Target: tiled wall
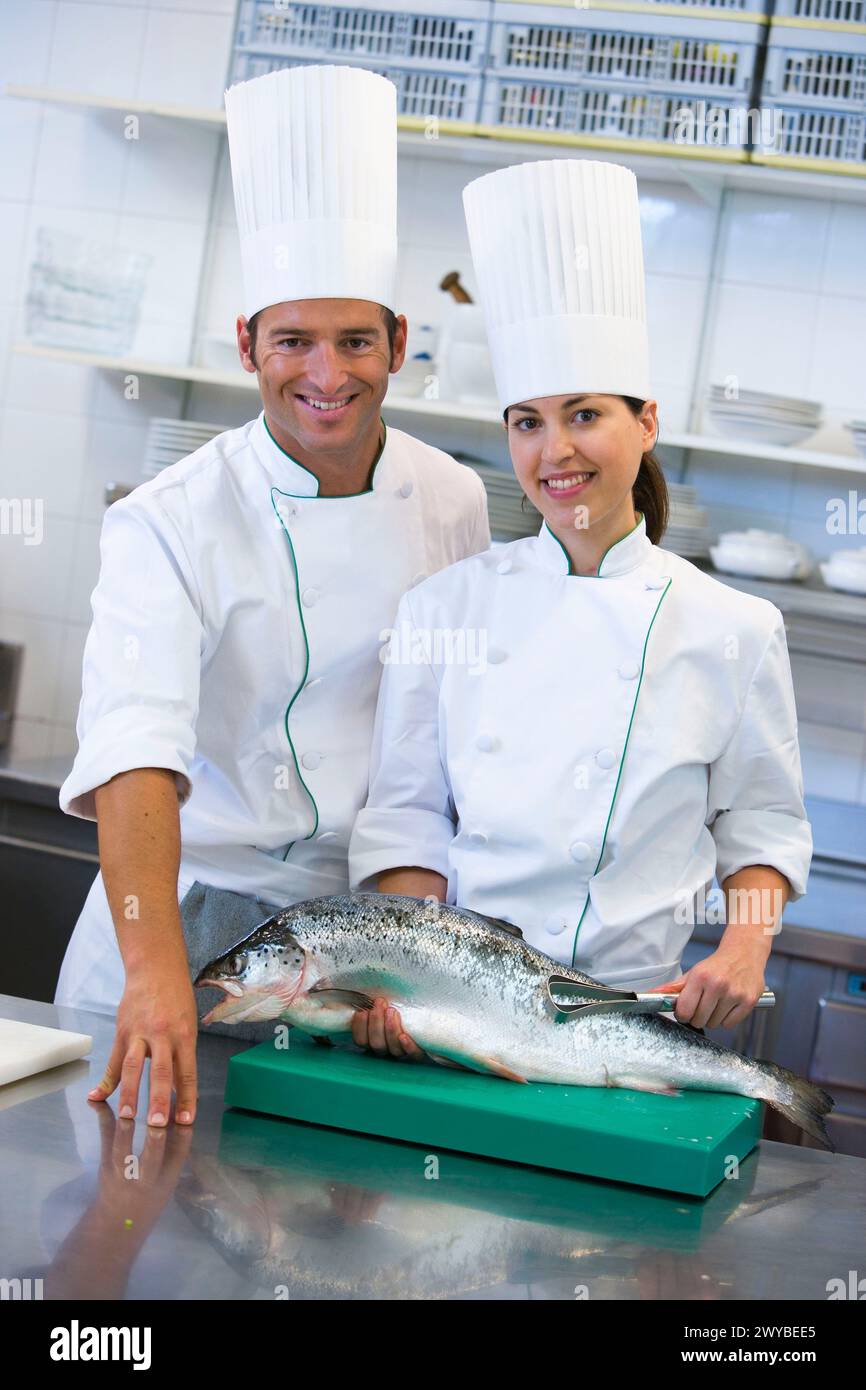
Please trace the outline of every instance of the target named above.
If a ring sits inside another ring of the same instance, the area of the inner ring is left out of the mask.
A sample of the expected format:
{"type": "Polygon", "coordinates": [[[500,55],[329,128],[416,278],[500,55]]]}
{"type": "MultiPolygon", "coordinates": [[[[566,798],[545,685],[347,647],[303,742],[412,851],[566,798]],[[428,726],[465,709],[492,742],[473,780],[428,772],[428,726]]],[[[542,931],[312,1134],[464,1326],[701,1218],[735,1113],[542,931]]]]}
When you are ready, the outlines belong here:
{"type": "MultiPolygon", "coordinates": [[[[0,497],[43,497],[46,510],[45,541],[25,547],[20,537],[0,536],[0,638],[27,644],[14,750],[21,755],[74,752],[81,656],[98,569],[98,540],[106,482],[137,480],[150,415],[182,415],[234,426],[256,412],[257,395],[141,378],[141,398],[127,401],[121,380],[99,371],[13,354],[9,347],[23,338],[26,277],[36,228],[47,225],[146,249],[154,258],[134,353],[182,363],[198,347],[216,366],[238,313],[239,263],[224,139],[205,126],[142,117],[137,141],[122,137],[122,115],[2,98],[0,106],[4,177],[0,186],[0,497]],[[200,322],[193,316],[201,282],[200,322]]],[[[866,415],[863,327],[866,320],[866,204],[739,191],[728,195],[721,209],[683,183],[640,182],[653,378],[663,433],[701,427],[690,411],[694,384],[736,375],[742,386],[821,400],[827,425],[809,447],[848,448],[843,421],[866,415]]],[[[220,105],[233,29],[234,0],[0,0],[0,77],[3,81],[211,108],[220,105]]],[[[716,531],[753,524],[787,532],[821,555],[863,540],[827,536],[826,500],[864,486],[860,476],[695,453],[661,450],[673,477],[696,482],[716,531]]],[[[437,286],[445,271],[457,269],[470,292],[476,288],[462,219],[461,188],[486,166],[437,156],[400,160],[401,309],[413,323],[441,323],[444,299],[437,286]]],[[[794,656],[807,791],[866,803],[866,667],[794,656]]],[[[506,462],[500,433],[486,427],[401,419],[400,424],[439,445],[506,462]]]]}

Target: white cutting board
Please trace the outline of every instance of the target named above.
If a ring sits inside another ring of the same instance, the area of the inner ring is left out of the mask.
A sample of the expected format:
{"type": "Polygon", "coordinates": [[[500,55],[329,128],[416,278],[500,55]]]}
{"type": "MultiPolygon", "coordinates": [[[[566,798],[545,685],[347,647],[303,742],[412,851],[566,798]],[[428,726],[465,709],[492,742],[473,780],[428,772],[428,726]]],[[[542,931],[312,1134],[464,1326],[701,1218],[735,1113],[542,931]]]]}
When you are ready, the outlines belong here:
{"type": "Polygon", "coordinates": [[[0,1086],[80,1058],[88,1054],[92,1047],[92,1037],[59,1029],[0,1018],[0,1086]]]}

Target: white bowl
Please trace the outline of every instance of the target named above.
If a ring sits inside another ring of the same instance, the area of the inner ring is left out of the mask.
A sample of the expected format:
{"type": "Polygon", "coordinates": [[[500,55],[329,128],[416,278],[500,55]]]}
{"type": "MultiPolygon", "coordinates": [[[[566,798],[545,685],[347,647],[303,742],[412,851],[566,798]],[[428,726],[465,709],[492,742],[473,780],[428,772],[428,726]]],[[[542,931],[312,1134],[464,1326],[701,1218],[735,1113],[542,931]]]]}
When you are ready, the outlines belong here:
{"type": "Polygon", "coordinates": [[[844,570],[840,567],[831,563],[821,562],[820,569],[826,585],[830,588],[840,591],[866,595],[866,565],[860,565],[844,570]]]}
{"type": "Polygon", "coordinates": [[[797,574],[800,563],[796,555],[784,553],[773,554],[747,548],[720,546],[710,546],[711,559],[716,568],[722,572],[759,578],[785,580],[793,579],[797,574]]]}

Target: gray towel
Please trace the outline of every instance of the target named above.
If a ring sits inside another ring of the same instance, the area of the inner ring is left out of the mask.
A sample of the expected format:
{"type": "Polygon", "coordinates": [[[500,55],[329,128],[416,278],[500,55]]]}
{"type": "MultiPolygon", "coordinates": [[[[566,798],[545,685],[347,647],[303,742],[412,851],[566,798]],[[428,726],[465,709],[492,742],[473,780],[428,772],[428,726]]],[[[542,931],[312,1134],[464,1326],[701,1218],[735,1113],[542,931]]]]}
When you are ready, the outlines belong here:
{"type": "MultiPolygon", "coordinates": [[[[206,885],[196,881],[181,901],[180,908],[184,935],[193,980],[205,965],[245,938],[259,925],[280,910],[262,900],[206,885]]],[[[273,1041],[278,1021],[273,1020],[261,1023],[241,1023],[234,1025],[219,1023],[207,1024],[203,1032],[219,1034],[250,1042],[273,1041]]],[[[224,997],[222,991],[209,988],[195,991],[200,1029],[202,1016],[224,997]]]]}

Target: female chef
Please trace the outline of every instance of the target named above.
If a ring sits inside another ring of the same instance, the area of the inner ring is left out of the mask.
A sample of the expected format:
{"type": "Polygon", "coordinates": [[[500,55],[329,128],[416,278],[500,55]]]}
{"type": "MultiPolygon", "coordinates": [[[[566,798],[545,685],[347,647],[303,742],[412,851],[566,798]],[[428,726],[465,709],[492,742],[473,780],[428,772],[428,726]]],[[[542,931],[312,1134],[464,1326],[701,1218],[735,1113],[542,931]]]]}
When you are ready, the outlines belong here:
{"type": "MultiPolygon", "coordinates": [[[[785,904],[805,893],[812,838],[804,807],[794,699],[782,615],[773,605],[712,578],[684,559],[659,547],[668,511],[663,475],[650,453],[656,434],[656,402],[650,398],[638,193],[634,175],[623,167],[595,161],[551,160],[506,167],[475,180],[463,191],[469,236],[513,466],[521,488],[545,518],[538,535],[462,560],[410,590],[401,602],[384,659],[368,801],[356,822],[350,846],[351,887],[434,896],[519,926],[529,944],[613,987],[680,992],[675,1017],[696,1027],[733,1027],[748,1015],[764,988],[764,968],[785,904]],[[727,925],[717,950],[681,976],[679,963],[715,874],[726,898],[727,925]]],[[[394,1011],[380,1002],[369,1019],[356,1014],[354,1040],[395,1056],[419,1054],[394,1011]]]]}

